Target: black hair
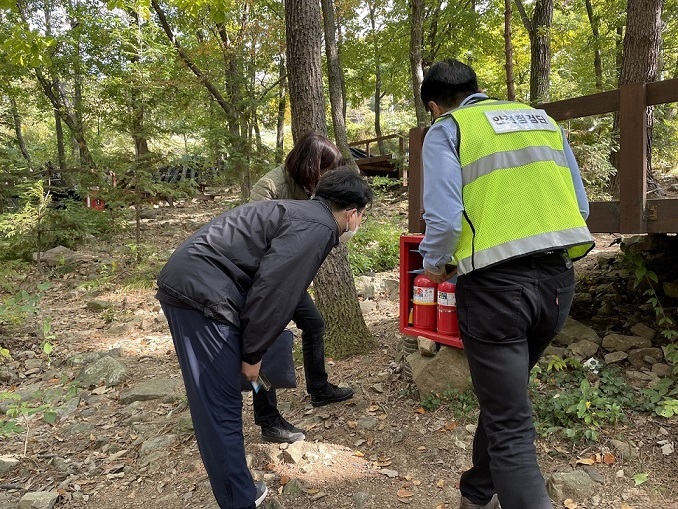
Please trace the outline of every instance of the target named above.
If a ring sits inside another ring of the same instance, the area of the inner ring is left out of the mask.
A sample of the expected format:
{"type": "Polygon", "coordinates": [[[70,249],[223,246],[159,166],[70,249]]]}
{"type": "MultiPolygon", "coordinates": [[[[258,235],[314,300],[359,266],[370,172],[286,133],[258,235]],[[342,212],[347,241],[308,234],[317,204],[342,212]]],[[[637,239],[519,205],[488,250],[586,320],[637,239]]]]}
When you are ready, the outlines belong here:
{"type": "Polygon", "coordinates": [[[325,173],[320,179],[315,191],[315,197],[323,199],[329,203],[331,209],[335,212],[348,209],[355,208],[361,211],[372,203],[373,193],[365,178],[361,176],[348,166],[343,166],[332,171],[325,173]]]}
{"type": "Polygon", "coordinates": [[[432,64],[423,80],[420,95],[425,107],[429,111],[428,102],[432,101],[446,108],[450,108],[471,94],[479,92],[476,73],[471,67],[455,59],[448,59],[432,64]]]}
{"type": "Polygon", "coordinates": [[[308,191],[313,192],[321,175],[338,167],[342,159],[339,149],[328,139],[323,135],[313,132],[309,132],[300,138],[287,156],[285,162],[285,169],[297,184],[308,191]]]}

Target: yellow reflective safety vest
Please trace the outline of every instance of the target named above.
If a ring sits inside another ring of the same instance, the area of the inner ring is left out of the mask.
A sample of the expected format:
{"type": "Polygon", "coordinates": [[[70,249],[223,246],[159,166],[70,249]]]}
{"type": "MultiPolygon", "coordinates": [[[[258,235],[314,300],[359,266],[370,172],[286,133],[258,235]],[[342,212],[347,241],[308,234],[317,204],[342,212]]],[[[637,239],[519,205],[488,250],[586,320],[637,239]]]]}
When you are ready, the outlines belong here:
{"type": "Polygon", "coordinates": [[[439,119],[451,117],[458,126],[458,150],[463,178],[462,197],[464,209],[461,235],[454,255],[460,275],[529,254],[565,248],[571,259],[576,260],[586,255],[594,247],[594,241],[579,210],[574,186],[564,150],[563,134],[555,122],[545,112],[520,103],[487,99],[455,109],[439,119]]]}

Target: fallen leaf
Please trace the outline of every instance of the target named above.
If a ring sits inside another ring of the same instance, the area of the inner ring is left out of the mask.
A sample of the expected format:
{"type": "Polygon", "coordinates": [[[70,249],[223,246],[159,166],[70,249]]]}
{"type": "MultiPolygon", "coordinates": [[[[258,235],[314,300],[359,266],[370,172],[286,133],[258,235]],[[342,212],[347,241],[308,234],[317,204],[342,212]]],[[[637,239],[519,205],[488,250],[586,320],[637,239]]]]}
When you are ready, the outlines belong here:
{"type": "Polygon", "coordinates": [[[578,458],[575,463],[577,464],[588,465],[592,465],[596,463],[595,458],[596,457],[589,457],[587,458],[578,458]]]}
{"type": "Polygon", "coordinates": [[[404,498],[413,497],[414,495],[414,493],[407,490],[401,489],[397,491],[397,496],[400,498],[404,498]]]}
{"type": "Polygon", "coordinates": [[[441,479],[437,481],[436,486],[439,488],[443,488],[445,485],[445,480],[441,479]]]}
{"type": "Polygon", "coordinates": [[[426,447],[424,446],[418,446],[417,449],[419,451],[426,451],[426,447]]]}
{"type": "Polygon", "coordinates": [[[418,480],[414,480],[412,485],[419,486],[422,484],[422,481],[418,480]]]}
{"type": "Polygon", "coordinates": [[[378,404],[374,404],[374,403],[368,407],[367,411],[371,412],[375,412],[376,411],[380,408],[378,404]]]}
{"type": "Polygon", "coordinates": [[[366,455],[360,451],[355,451],[354,454],[354,456],[359,457],[363,457],[366,455]]]}
{"type": "Polygon", "coordinates": [[[603,463],[608,465],[612,465],[616,462],[616,458],[613,454],[609,452],[605,452],[603,456],[603,463]]]}
{"type": "Polygon", "coordinates": [[[626,503],[623,503],[620,509],[634,509],[633,507],[626,503]]]}
{"type": "Polygon", "coordinates": [[[290,476],[286,475],[282,475],[280,479],[280,484],[284,486],[285,485],[290,481],[290,476]]]}
{"type": "Polygon", "coordinates": [[[563,506],[567,509],[576,509],[577,505],[578,504],[571,499],[567,499],[563,502],[563,506]]]}
{"type": "Polygon", "coordinates": [[[426,412],[426,411],[423,407],[419,407],[419,408],[415,410],[415,413],[421,414],[425,414],[426,412]]]}
{"type": "Polygon", "coordinates": [[[390,478],[395,478],[399,476],[398,472],[394,470],[384,469],[379,469],[378,472],[390,478]]]}
{"type": "Polygon", "coordinates": [[[375,466],[380,467],[384,467],[389,466],[393,463],[392,462],[391,460],[386,460],[382,461],[378,461],[374,462],[375,466]]]}

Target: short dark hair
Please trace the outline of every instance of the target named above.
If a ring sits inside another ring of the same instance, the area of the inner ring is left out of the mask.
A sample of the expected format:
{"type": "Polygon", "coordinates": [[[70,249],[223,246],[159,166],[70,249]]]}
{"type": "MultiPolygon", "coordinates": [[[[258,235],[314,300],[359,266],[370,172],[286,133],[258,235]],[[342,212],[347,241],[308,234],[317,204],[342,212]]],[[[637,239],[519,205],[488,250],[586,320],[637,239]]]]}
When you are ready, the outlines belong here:
{"type": "Polygon", "coordinates": [[[433,64],[424,77],[421,88],[421,99],[428,111],[428,101],[432,101],[444,107],[450,108],[471,94],[479,92],[476,73],[471,67],[455,59],[447,59],[433,64]]]}
{"type": "Polygon", "coordinates": [[[323,135],[313,132],[309,132],[300,138],[287,156],[285,162],[285,169],[296,183],[308,191],[313,193],[321,175],[338,167],[342,158],[341,152],[332,142],[323,135]]]}
{"type": "Polygon", "coordinates": [[[372,203],[373,193],[365,178],[356,173],[355,170],[347,166],[343,166],[325,174],[320,178],[314,195],[327,201],[333,211],[337,211],[355,208],[361,211],[372,203]]]}

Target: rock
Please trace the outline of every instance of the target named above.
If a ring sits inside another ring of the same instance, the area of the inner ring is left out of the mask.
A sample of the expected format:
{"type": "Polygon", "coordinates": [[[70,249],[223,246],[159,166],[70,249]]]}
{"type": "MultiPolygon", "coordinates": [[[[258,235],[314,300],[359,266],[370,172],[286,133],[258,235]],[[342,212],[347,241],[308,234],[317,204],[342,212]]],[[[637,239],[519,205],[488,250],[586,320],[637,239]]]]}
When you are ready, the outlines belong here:
{"type": "Polygon", "coordinates": [[[545,350],[542,356],[542,360],[547,360],[551,356],[556,356],[562,359],[566,358],[568,354],[567,348],[557,347],[550,344],[545,350]]]}
{"type": "Polygon", "coordinates": [[[70,357],[67,360],[68,365],[73,366],[93,363],[105,356],[117,358],[121,357],[121,350],[118,348],[106,351],[90,352],[77,354],[70,357]]]}
{"type": "Polygon", "coordinates": [[[369,493],[363,492],[357,492],[352,495],[352,499],[356,509],[364,509],[368,501],[370,500],[371,496],[369,493]]]}
{"type": "Polygon", "coordinates": [[[282,493],[289,498],[296,498],[304,494],[305,487],[302,481],[296,478],[294,478],[284,485],[282,493]]]}
{"type": "Polygon", "coordinates": [[[605,301],[599,309],[597,313],[599,315],[603,316],[607,316],[613,314],[615,310],[614,306],[611,302],[607,301],[605,301]]]}
{"type": "Polygon", "coordinates": [[[611,439],[609,443],[614,448],[617,453],[621,454],[623,460],[635,458],[639,455],[635,447],[633,447],[630,443],[615,439],[611,439]]]}
{"type": "Polygon", "coordinates": [[[671,376],[673,372],[673,368],[666,364],[660,363],[656,363],[652,365],[651,371],[661,378],[666,378],[671,376]]]}
{"type": "Polygon", "coordinates": [[[628,357],[628,353],[622,352],[616,351],[618,352],[612,352],[605,355],[604,360],[606,364],[611,364],[620,362],[624,360],[628,357]]]}
{"type": "Polygon", "coordinates": [[[38,369],[42,367],[43,365],[43,360],[38,358],[34,359],[28,359],[24,361],[24,365],[26,370],[38,369]]]}
{"type": "Polygon", "coordinates": [[[630,330],[634,335],[645,338],[650,340],[654,339],[655,335],[656,335],[656,331],[650,327],[640,322],[639,322],[630,328],[630,330]]]}
{"type": "Polygon", "coordinates": [[[670,282],[663,282],[663,290],[666,297],[673,298],[678,298],[678,280],[670,282]]]}
{"type": "Polygon", "coordinates": [[[565,500],[569,498],[575,501],[583,501],[593,493],[594,489],[594,482],[588,474],[582,470],[576,470],[572,472],[555,473],[548,477],[547,482],[547,489],[550,496],[557,504],[561,504],[565,500]]]}
{"type": "Polygon", "coordinates": [[[94,299],[96,300],[89,301],[85,304],[85,308],[91,311],[98,312],[114,307],[114,303],[98,299],[94,299]]]}
{"type": "Polygon", "coordinates": [[[597,262],[599,267],[603,268],[613,264],[617,258],[617,253],[600,253],[597,258],[597,262]]]}
{"type": "Polygon", "coordinates": [[[146,456],[159,451],[165,451],[176,443],[177,439],[176,435],[168,434],[151,438],[143,442],[139,452],[141,456],[146,456]]]}
{"type": "Polygon", "coordinates": [[[583,469],[589,476],[593,481],[600,484],[604,484],[604,478],[602,474],[595,468],[591,466],[584,466],[583,469]]]}
{"type": "Polygon", "coordinates": [[[438,350],[437,343],[427,338],[419,336],[417,338],[418,350],[421,355],[425,357],[432,357],[436,355],[438,350]]]}
{"type": "Polygon", "coordinates": [[[4,474],[8,472],[14,468],[19,464],[19,459],[13,456],[3,455],[5,456],[0,456],[0,476],[4,476],[4,474]]]}
{"type": "Polygon", "coordinates": [[[649,348],[652,346],[651,341],[646,338],[635,336],[629,336],[612,333],[603,338],[602,343],[603,348],[609,351],[627,351],[632,348],[649,348]]]}
{"type": "Polygon", "coordinates": [[[0,365],[0,382],[10,385],[18,379],[18,374],[15,370],[8,366],[0,365]]]}
{"type": "Polygon", "coordinates": [[[574,298],[574,302],[580,304],[590,304],[593,302],[593,298],[592,294],[584,292],[585,293],[575,293],[574,298]]]}
{"type": "Polygon", "coordinates": [[[659,362],[663,360],[662,350],[659,348],[641,348],[637,349],[633,349],[628,351],[628,359],[631,364],[632,365],[637,368],[641,368],[647,364],[651,365],[659,362]]]}
{"type": "Polygon", "coordinates": [[[471,388],[470,373],[464,351],[459,349],[442,345],[436,357],[423,357],[418,352],[409,355],[406,359],[411,368],[412,377],[422,397],[426,396],[433,392],[442,393],[451,388],[466,390],[471,388]]]}
{"type": "Polygon", "coordinates": [[[167,402],[176,401],[184,397],[184,391],[182,383],[178,380],[172,379],[155,379],[141,382],[121,392],[120,399],[121,403],[128,404],[137,401],[144,401],[160,399],[167,402]]]}
{"type": "Polygon", "coordinates": [[[375,285],[375,278],[370,276],[360,276],[355,278],[356,291],[358,296],[362,296],[366,299],[374,299],[376,294],[375,285]]]}
{"type": "Polygon", "coordinates": [[[658,376],[654,373],[651,372],[649,373],[633,370],[626,370],[625,375],[630,381],[635,382],[645,383],[654,381],[658,380],[658,376]]]}
{"type": "Polygon", "coordinates": [[[361,416],[357,422],[357,426],[362,429],[369,430],[375,430],[379,425],[379,420],[372,416],[361,416]]]}
{"type": "Polygon", "coordinates": [[[568,350],[570,350],[575,358],[582,359],[591,357],[596,354],[599,345],[591,341],[586,340],[582,340],[572,344],[568,346],[568,350]]]}
{"type": "MultiPolygon", "coordinates": [[[[61,265],[69,265],[78,262],[86,261],[87,257],[77,253],[66,247],[62,246],[58,246],[40,254],[40,258],[41,262],[48,266],[55,267],[61,265]]],[[[38,256],[37,251],[32,254],[33,261],[37,262],[38,256]]]]}
{"type": "Polygon", "coordinates": [[[94,363],[83,367],[76,377],[82,386],[89,389],[98,386],[102,382],[108,387],[116,386],[126,380],[128,373],[126,366],[116,359],[109,356],[105,356],[94,363]]]}
{"type": "Polygon", "coordinates": [[[578,341],[587,340],[600,345],[601,343],[601,339],[595,331],[591,328],[569,317],[568,317],[562,331],[555,336],[554,342],[567,346],[578,341]]]}
{"type": "Polygon", "coordinates": [[[56,492],[46,492],[42,491],[40,492],[30,492],[25,494],[20,500],[19,505],[19,509],[51,509],[55,504],[60,495],[56,492]]]}
{"type": "Polygon", "coordinates": [[[375,310],[376,306],[376,303],[372,300],[365,300],[359,302],[360,307],[363,314],[367,314],[370,313],[375,310]]]}

